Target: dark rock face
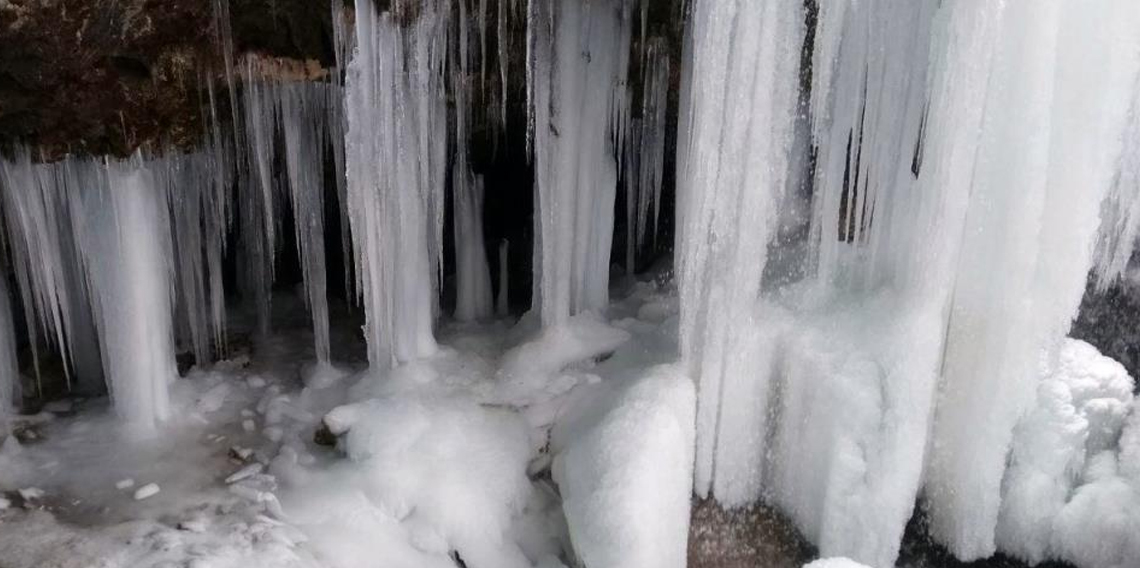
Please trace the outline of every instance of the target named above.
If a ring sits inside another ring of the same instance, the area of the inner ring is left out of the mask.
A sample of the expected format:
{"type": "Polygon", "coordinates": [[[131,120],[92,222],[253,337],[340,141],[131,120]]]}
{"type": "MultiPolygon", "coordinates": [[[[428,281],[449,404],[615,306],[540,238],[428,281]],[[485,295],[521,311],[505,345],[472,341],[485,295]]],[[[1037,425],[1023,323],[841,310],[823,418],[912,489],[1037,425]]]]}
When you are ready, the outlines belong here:
{"type": "Polygon", "coordinates": [[[1093,345],[1105,355],[1119,361],[1134,379],[1140,377],[1140,293],[1133,285],[1117,282],[1102,292],[1096,291],[1094,283],[1091,279],[1070,333],[1072,337],[1083,340],[1093,345]]]}
{"type": "MultiPolygon", "coordinates": [[[[39,150],[47,160],[69,153],[125,156],[139,148],[194,147],[203,132],[202,111],[207,83],[213,81],[224,93],[222,51],[215,5],[225,5],[221,0],[0,0],[0,150],[20,143],[39,150]]],[[[229,10],[235,51],[257,51],[267,55],[332,62],[330,3],[326,1],[286,0],[234,0],[229,10]]]]}

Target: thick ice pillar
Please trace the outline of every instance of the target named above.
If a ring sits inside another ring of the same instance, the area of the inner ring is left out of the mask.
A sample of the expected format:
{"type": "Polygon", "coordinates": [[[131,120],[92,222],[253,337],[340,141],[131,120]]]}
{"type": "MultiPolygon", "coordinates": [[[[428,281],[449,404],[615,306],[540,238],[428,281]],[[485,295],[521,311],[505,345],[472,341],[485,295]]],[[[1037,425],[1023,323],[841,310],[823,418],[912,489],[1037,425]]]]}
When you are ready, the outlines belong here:
{"type": "Polygon", "coordinates": [[[718,498],[736,506],[758,498],[765,434],[769,367],[758,363],[764,339],[751,332],[769,240],[777,225],[776,209],[785,185],[791,132],[796,108],[796,76],[804,31],[802,2],[765,2],[747,10],[734,1],[703,1],[696,4],[687,32],[678,153],[678,177],[676,259],[681,300],[681,347],[683,359],[698,386],[695,492],[705,497],[714,490],[718,498]],[[752,411],[722,421],[722,402],[731,400],[750,407],[752,411]],[[733,442],[719,443],[727,431],[733,442]]]}
{"type": "Polygon", "coordinates": [[[114,407],[133,435],[151,435],[170,414],[168,385],[177,375],[173,345],[170,225],[164,197],[151,173],[136,159],[129,162],[95,165],[84,169],[92,175],[79,178],[69,197],[78,246],[86,270],[105,373],[114,407]]]}
{"type": "Polygon", "coordinates": [[[631,22],[631,3],[624,0],[584,2],[577,0],[534,0],[530,6],[531,59],[529,73],[535,167],[535,302],[545,326],[560,324],[574,313],[603,308],[608,304],[609,265],[617,178],[617,157],[625,127],[626,90],[631,22]]]}
{"type": "Polygon", "coordinates": [[[347,71],[345,110],[349,127],[346,137],[347,197],[359,290],[365,310],[369,361],[373,366],[387,366],[434,353],[436,346],[432,330],[438,282],[434,275],[439,265],[440,238],[446,165],[447,118],[442,66],[444,60],[446,15],[429,2],[411,24],[397,22],[390,13],[378,13],[370,0],[357,1],[355,23],[357,47],[347,71]]]}

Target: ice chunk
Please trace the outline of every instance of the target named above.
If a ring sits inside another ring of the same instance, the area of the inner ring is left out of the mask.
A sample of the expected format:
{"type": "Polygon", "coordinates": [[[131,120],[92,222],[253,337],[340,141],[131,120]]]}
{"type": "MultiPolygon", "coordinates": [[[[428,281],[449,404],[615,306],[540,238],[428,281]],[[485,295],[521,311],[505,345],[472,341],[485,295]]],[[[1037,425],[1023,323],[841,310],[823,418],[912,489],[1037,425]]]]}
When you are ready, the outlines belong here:
{"type": "Polygon", "coordinates": [[[134,492],[133,497],[136,500],[144,500],[158,494],[160,491],[160,487],[155,483],[149,483],[139,488],[134,492]]]}
{"type": "Polygon", "coordinates": [[[1102,355],[1092,346],[1079,340],[1066,339],[1055,363],[1043,356],[1041,366],[1042,379],[1038,389],[1036,407],[1020,421],[1014,433],[1010,462],[1003,479],[1001,508],[997,528],[997,546],[1004,551],[1034,564],[1050,557],[1056,519],[1067,507],[1074,490],[1081,486],[1086,460],[1116,446],[1126,414],[1132,405],[1132,380],[1120,364],[1102,355]]]}
{"type": "Polygon", "coordinates": [[[336,408],[324,418],[332,431],[343,435],[342,447],[363,476],[363,491],[377,500],[380,507],[406,522],[413,521],[420,527],[430,527],[473,568],[508,568],[529,565],[513,543],[503,539],[513,517],[521,512],[531,488],[525,472],[530,455],[530,435],[524,422],[513,412],[482,407],[473,401],[401,395],[336,408]]]}

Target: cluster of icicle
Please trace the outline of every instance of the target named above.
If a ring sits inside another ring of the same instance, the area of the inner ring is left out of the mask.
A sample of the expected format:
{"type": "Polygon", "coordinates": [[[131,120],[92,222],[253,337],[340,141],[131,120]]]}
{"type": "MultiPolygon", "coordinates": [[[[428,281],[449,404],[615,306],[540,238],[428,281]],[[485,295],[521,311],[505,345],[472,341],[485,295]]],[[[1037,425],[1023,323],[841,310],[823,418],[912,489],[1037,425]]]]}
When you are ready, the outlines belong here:
{"type": "Polygon", "coordinates": [[[1140,139],[1140,6],[1129,0],[1101,2],[1095,8],[1063,1],[955,2],[892,0],[820,2],[814,42],[805,46],[805,13],[801,2],[764,2],[748,9],[736,0],[701,0],[693,4],[686,31],[678,158],[677,259],[683,355],[700,387],[695,491],[734,505],[764,498],[782,507],[825,556],[845,555],[876,566],[892,566],[917,498],[924,500],[933,536],[964,560],[993,554],[1002,477],[1016,419],[1033,400],[1039,352],[1055,353],[1077,310],[1091,268],[1105,283],[1120,274],[1131,254],[1140,215],[1137,150],[1140,139]],[[797,284],[776,290],[764,277],[781,246],[801,246],[808,276],[797,284]],[[785,245],[774,236],[793,209],[810,211],[805,241],[785,245]],[[805,52],[811,56],[810,100],[796,92],[805,52]],[[795,183],[811,180],[810,203],[802,207],[795,183]],[[811,132],[796,126],[806,109],[811,132]]]}
{"type": "MultiPolygon", "coordinates": [[[[228,84],[230,127],[224,127],[213,83],[206,78],[205,141],[199,153],[140,153],[127,160],[65,159],[55,163],[36,163],[27,152],[0,162],[0,183],[14,271],[34,351],[41,333],[61,355],[78,388],[97,392],[106,383],[116,408],[135,432],[150,433],[168,415],[167,383],[175,377],[174,346],[188,347],[200,364],[224,351],[226,302],[221,265],[235,234],[239,295],[254,307],[258,335],[269,335],[275,264],[282,244],[282,212],[291,210],[306,302],[312,317],[315,357],[320,364],[330,363],[325,201],[335,196],[341,220],[346,292],[364,307],[369,363],[382,368],[433,353],[444,244],[445,192],[451,182],[456,258],[456,319],[471,320],[507,313],[507,242],[499,243],[501,285],[494,301],[482,225],[484,182],[471,166],[467,148],[477,124],[501,130],[506,125],[512,21],[528,21],[527,85],[542,128],[532,133],[541,176],[537,188],[542,214],[536,217],[543,311],[552,323],[580,310],[605,306],[618,162],[632,120],[627,84],[632,2],[498,1],[493,17],[487,0],[435,0],[423,3],[410,20],[361,0],[351,13],[335,2],[332,17],[336,65],[325,80],[289,81],[271,59],[233,56],[228,0],[214,0],[215,32],[225,68],[216,71],[228,84]],[[496,54],[489,54],[487,32],[494,26],[496,54]],[[331,155],[333,176],[326,177],[326,161],[331,155]]],[[[658,45],[648,47],[646,106],[636,138],[650,159],[635,162],[637,239],[645,240],[646,212],[660,194],[668,64],[658,45]]],[[[10,310],[0,312],[0,366],[17,368],[10,310]]],[[[10,408],[17,372],[3,372],[0,406],[10,408]]]]}

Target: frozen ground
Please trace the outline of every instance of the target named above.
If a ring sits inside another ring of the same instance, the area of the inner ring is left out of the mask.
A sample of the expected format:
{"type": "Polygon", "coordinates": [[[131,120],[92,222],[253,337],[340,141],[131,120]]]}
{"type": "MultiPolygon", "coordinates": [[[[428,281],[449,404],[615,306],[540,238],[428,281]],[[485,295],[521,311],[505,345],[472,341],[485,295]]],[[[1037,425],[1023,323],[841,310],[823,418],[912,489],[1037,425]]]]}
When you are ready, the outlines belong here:
{"type": "MultiPolygon", "coordinates": [[[[124,438],[105,399],[57,401],[17,422],[23,444],[10,436],[0,448],[0,549],[4,568],[178,566],[366,567],[383,557],[386,567],[455,567],[458,559],[471,568],[572,566],[579,559],[591,567],[680,567],[696,558],[719,558],[712,565],[743,566],[757,557],[795,567],[811,554],[789,521],[758,509],[726,511],[698,501],[689,536],[694,397],[691,382],[676,369],[676,297],[669,287],[642,282],[626,288],[605,314],[576,317],[567,325],[542,334],[533,320],[443,324],[437,353],[379,376],[367,373],[363,347],[343,313],[333,331],[334,367],[313,364],[311,336],[298,299],[277,298],[279,334],[206,369],[195,368],[171,385],[175,419],[153,440],[124,438]]],[[[1067,339],[1056,361],[1042,361],[1036,407],[1020,420],[1004,482],[998,546],[1005,554],[1032,562],[1059,558],[1088,568],[1127,568],[1140,556],[1140,419],[1132,409],[1132,380],[1121,366],[1083,342],[1067,339]]],[[[900,565],[931,568],[942,564],[916,558],[912,541],[900,565]]]]}
{"type": "Polygon", "coordinates": [[[693,399],[692,383],[667,364],[676,352],[675,296],[651,283],[638,283],[602,316],[579,316],[560,329],[540,335],[532,321],[442,325],[438,353],[379,376],[369,375],[348,325],[333,326],[334,367],[315,366],[300,301],[277,299],[279,333],[208,368],[195,368],[171,385],[175,419],[153,440],[131,441],[121,435],[105,399],[75,400],[52,404],[38,415],[19,419],[24,444],[10,437],[0,451],[0,543],[5,568],[157,566],[230,567],[248,566],[343,567],[370,566],[381,557],[387,566],[457,566],[456,557],[472,568],[572,565],[576,554],[590,557],[592,566],[683,566],[688,529],[693,399]],[[337,447],[316,444],[314,434],[323,427],[336,436],[337,447]],[[635,548],[644,551],[632,564],[619,553],[635,548]]]}

